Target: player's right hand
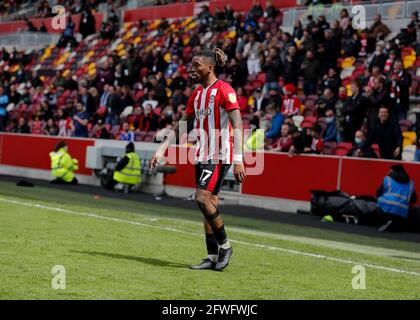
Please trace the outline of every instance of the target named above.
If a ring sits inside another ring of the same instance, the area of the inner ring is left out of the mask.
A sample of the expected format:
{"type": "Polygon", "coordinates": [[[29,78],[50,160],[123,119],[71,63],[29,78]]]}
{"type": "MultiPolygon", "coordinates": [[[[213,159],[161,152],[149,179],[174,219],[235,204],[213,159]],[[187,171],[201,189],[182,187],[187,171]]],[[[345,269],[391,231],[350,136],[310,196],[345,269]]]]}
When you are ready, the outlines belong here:
{"type": "Polygon", "coordinates": [[[154,169],[159,166],[160,162],[161,163],[164,156],[164,151],[160,150],[162,149],[160,147],[155,153],[150,161],[150,168],[153,169],[154,169]]]}

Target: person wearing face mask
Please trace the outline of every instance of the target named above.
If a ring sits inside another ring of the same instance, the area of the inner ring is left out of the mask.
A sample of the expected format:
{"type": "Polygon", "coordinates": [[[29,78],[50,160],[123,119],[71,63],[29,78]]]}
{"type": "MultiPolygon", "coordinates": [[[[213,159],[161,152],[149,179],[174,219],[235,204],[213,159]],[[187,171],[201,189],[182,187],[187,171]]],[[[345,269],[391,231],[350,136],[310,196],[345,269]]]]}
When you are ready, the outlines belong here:
{"type": "Polygon", "coordinates": [[[355,134],[354,144],[347,154],[347,156],[352,157],[374,158],[378,158],[371,146],[363,148],[362,152],[362,147],[364,144],[366,140],[365,134],[362,130],[358,130],[355,134]]]}
{"type": "Polygon", "coordinates": [[[60,141],[55,147],[53,152],[49,154],[51,161],[51,170],[52,176],[56,179],[50,182],[52,183],[61,184],[76,184],[79,182],[75,176],[74,172],[79,169],[78,164],[78,160],[71,157],[68,151],[68,146],[64,141],[60,141]]]}
{"type": "Polygon", "coordinates": [[[324,132],[323,137],[323,141],[326,142],[331,141],[336,142],[337,140],[337,124],[334,110],[332,109],[328,109],[325,114],[327,126],[325,131],[324,132]]]}

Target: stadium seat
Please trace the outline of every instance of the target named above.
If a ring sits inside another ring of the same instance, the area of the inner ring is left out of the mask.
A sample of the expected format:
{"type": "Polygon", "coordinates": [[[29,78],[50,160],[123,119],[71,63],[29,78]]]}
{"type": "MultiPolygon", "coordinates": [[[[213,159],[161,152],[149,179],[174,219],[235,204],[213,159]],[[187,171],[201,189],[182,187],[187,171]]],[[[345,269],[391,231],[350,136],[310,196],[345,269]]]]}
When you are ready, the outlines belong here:
{"type": "Polygon", "coordinates": [[[352,144],[347,142],[340,142],[342,143],[338,143],[334,151],[334,155],[340,156],[344,156],[347,155],[347,154],[352,147],[352,144]]]}
{"type": "Polygon", "coordinates": [[[292,119],[296,127],[300,128],[301,126],[302,121],[303,123],[304,118],[305,117],[300,115],[296,115],[292,117],[292,119]]]}
{"type": "Polygon", "coordinates": [[[306,109],[314,110],[316,109],[315,100],[307,98],[305,101],[304,105],[306,109]]]}
{"type": "Polygon", "coordinates": [[[326,119],[325,117],[320,117],[322,118],[318,118],[315,123],[321,126],[322,130],[322,134],[325,131],[327,126],[326,119]]]}
{"type": "Polygon", "coordinates": [[[315,111],[311,109],[307,109],[305,108],[302,114],[305,117],[313,117],[315,115],[315,111]]]}
{"type": "Polygon", "coordinates": [[[378,158],[382,158],[381,157],[379,146],[378,144],[372,144],[372,146],[371,146],[373,150],[378,158]]]}
{"type": "Polygon", "coordinates": [[[417,149],[415,145],[410,145],[403,148],[402,156],[402,160],[407,161],[413,161],[414,159],[415,154],[416,150],[417,149]]]}
{"type": "Polygon", "coordinates": [[[312,95],[308,95],[307,98],[308,99],[315,101],[317,101],[319,98],[319,96],[315,94],[315,96],[313,93],[312,95]]]}
{"type": "Polygon", "coordinates": [[[337,145],[337,143],[332,141],[328,141],[324,143],[324,147],[323,152],[325,155],[334,155],[335,150],[337,145]]]}

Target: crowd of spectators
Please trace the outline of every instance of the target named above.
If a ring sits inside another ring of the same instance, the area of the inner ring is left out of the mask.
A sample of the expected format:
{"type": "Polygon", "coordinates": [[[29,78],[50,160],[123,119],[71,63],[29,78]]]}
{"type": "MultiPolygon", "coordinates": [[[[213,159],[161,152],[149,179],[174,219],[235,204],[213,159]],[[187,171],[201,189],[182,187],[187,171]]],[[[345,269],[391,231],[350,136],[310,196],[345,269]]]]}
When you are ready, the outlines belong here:
{"type": "MultiPolygon", "coordinates": [[[[139,43],[129,44],[124,55],[111,52],[99,63],[95,73],[78,76],[69,72],[57,71],[49,85],[45,85],[39,71],[14,73],[0,68],[0,130],[22,133],[144,141],[153,141],[158,131],[170,129],[181,117],[194,86],[187,75],[192,54],[202,49],[222,48],[229,58],[226,67],[217,71],[221,79],[229,81],[237,91],[238,100],[246,128],[261,128],[265,130],[264,149],[294,153],[324,153],[324,146],[330,143],[349,143],[348,156],[378,156],[389,159],[401,159],[403,139],[398,121],[407,117],[412,76],[405,68],[401,59],[404,48],[411,47],[419,53],[420,35],[418,13],[413,13],[411,25],[394,37],[390,37],[391,32],[378,15],[368,30],[353,30],[349,13],[343,8],[340,21],[327,21],[322,15],[315,19],[309,15],[305,21],[296,21],[292,34],[281,30],[282,14],[267,1],[265,9],[257,3],[245,14],[234,12],[231,7],[217,8],[213,15],[206,5],[195,19],[197,26],[188,31],[188,42],[181,33],[171,31],[170,22],[163,19],[157,28],[157,34],[166,36],[164,45],[147,50],[139,43]],[[362,74],[345,81],[342,66],[343,61],[353,58],[363,70],[362,74]],[[22,104],[28,105],[27,110],[16,119],[8,116],[8,110],[22,104]],[[378,145],[380,150],[373,150],[372,145],[378,145]]],[[[9,53],[4,50],[0,52],[0,61],[25,65],[38,58],[37,53],[29,54],[17,51],[9,53]]],[[[100,30],[97,36],[111,41],[118,38],[119,33],[108,35],[100,30]]],[[[147,32],[148,23],[140,21],[137,26],[140,31],[147,32]]]]}

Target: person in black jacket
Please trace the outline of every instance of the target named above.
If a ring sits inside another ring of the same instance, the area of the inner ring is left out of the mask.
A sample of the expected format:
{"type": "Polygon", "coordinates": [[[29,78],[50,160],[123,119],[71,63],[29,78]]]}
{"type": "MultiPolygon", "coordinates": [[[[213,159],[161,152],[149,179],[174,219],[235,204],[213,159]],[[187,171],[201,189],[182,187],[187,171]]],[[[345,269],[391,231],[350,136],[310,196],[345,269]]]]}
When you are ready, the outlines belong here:
{"type": "Polygon", "coordinates": [[[373,127],[369,129],[367,139],[361,150],[364,151],[373,144],[377,143],[379,147],[381,158],[386,159],[392,159],[401,160],[402,152],[402,146],[403,138],[401,130],[399,124],[394,120],[390,117],[388,107],[382,106],[379,110],[378,115],[378,119],[373,127]]]}
{"type": "Polygon", "coordinates": [[[296,56],[297,51],[295,46],[289,46],[287,49],[287,54],[283,64],[283,71],[284,83],[291,83],[295,85],[297,88],[298,84],[299,68],[300,66],[299,61],[297,55],[296,56]]]}
{"type": "Polygon", "coordinates": [[[406,117],[409,106],[409,92],[412,80],[411,76],[404,68],[402,61],[398,59],[399,60],[395,60],[392,73],[391,73],[389,78],[390,82],[390,95],[391,99],[394,103],[395,106],[393,115],[397,121],[398,120],[405,119],[406,117]]]}
{"type": "Polygon", "coordinates": [[[376,121],[378,113],[380,107],[384,105],[386,106],[390,106],[389,92],[385,86],[385,79],[381,76],[373,79],[373,87],[368,87],[370,86],[365,87],[365,95],[368,99],[370,103],[368,111],[368,116],[369,126],[373,126],[376,121]]]}
{"type": "Polygon", "coordinates": [[[89,114],[91,117],[96,111],[97,107],[95,99],[92,96],[88,91],[88,87],[86,85],[82,85],[79,90],[79,94],[77,99],[78,103],[82,103],[85,108],[85,109],[89,114]]]}
{"type": "Polygon", "coordinates": [[[343,108],[343,113],[345,117],[344,140],[348,142],[352,142],[355,136],[355,132],[360,129],[363,123],[366,116],[367,111],[369,104],[369,102],[366,97],[363,96],[358,82],[354,81],[351,84],[351,89],[353,94],[346,102],[343,108]]]}
{"type": "Polygon", "coordinates": [[[263,89],[264,94],[267,94],[269,90],[273,88],[277,90],[279,87],[278,81],[279,79],[281,68],[281,60],[278,53],[277,49],[275,47],[271,47],[273,48],[270,48],[268,57],[267,57],[264,65],[263,66],[263,71],[266,72],[266,82],[263,89]]]}
{"type": "Polygon", "coordinates": [[[92,34],[96,34],[96,20],[89,7],[85,7],[81,15],[79,27],[79,31],[82,35],[83,39],[92,34]]]}
{"type": "Polygon", "coordinates": [[[364,144],[366,140],[366,136],[362,130],[358,130],[355,135],[354,145],[353,146],[349,151],[347,154],[348,157],[352,157],[373,158],[377,158],[377,156],[375,152],[372,148],[373,147],[369,146],[365,147],[363,151],[361,149],[364,144]]]}

